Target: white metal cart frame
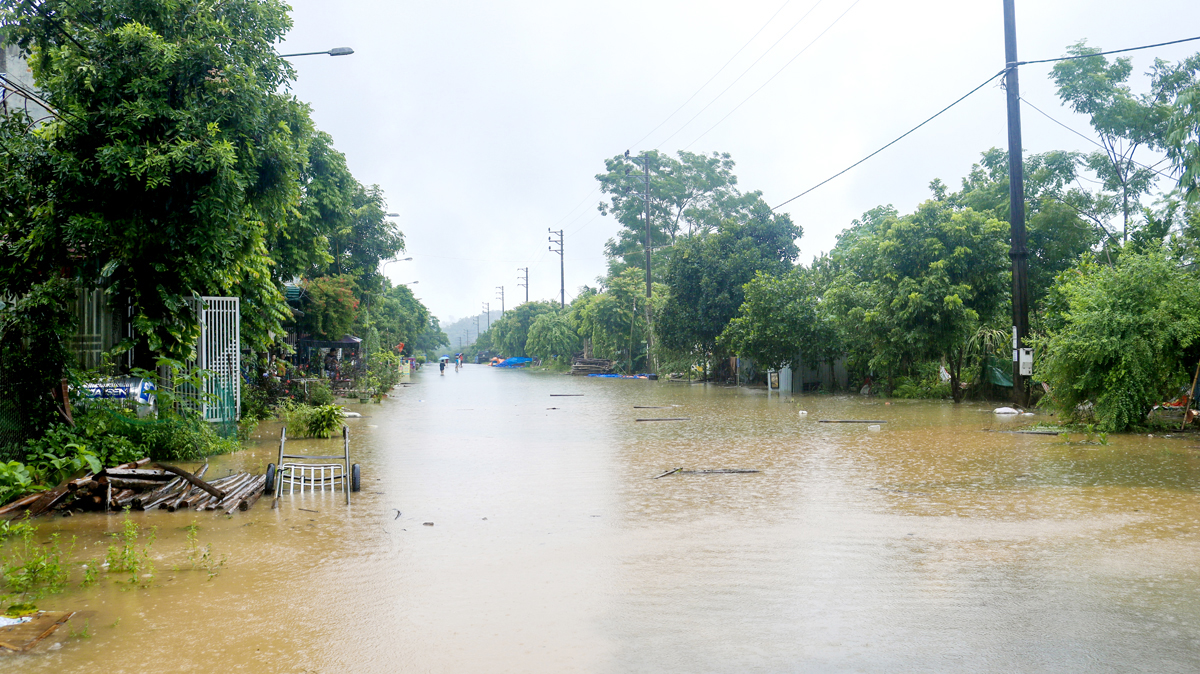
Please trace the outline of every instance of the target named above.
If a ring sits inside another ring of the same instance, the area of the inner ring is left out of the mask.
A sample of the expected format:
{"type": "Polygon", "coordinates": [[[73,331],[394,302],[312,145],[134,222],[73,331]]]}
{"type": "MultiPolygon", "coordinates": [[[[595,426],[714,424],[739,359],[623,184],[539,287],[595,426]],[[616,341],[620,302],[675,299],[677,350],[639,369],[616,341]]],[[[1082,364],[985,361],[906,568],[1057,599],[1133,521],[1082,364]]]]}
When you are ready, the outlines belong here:
{"type": "Polygon", "coordinates": [[[274,492],[276,504],[286,485],[288,493],[311,491],[336,491],[339,484],[344,492],[347,506],[351,503],[350,493],[359,488],[359,466],[350,462],[349,437],[348,426],[342,425],[343,455],[285,454],[286,440],[286,425],[281,431],[277,464],[268,465],[267,481],[274,492]]]}

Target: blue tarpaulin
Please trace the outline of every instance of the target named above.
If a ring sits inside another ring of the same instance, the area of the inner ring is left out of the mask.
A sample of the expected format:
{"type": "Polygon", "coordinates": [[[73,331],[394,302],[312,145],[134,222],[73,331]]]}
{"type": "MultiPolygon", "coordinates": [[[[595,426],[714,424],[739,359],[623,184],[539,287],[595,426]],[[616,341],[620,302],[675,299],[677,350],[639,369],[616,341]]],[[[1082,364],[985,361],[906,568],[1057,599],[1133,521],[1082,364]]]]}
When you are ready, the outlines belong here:
{"type": "Polygon", "coordinates": [[[523,357],[513,357],[495,364],[496,367],[522,367],[532,363],[533,358],[523,357]]]}

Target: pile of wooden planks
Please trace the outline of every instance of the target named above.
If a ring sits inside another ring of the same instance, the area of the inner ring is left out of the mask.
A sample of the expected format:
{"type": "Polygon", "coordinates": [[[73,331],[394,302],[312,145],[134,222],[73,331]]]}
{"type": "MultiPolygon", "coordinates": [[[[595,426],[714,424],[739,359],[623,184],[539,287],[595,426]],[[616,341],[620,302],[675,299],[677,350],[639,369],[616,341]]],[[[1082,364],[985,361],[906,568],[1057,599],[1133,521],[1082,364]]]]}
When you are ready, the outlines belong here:
{"type": "Polygon", "coordinates": [[[208,468],[207,463],[193,474],[174,466],[158,463],[151,469],[147,458],[68,481],[53,490],[30,495],[0,508],[0,519],[26,515],[33,517],[52,511],[72,512],[91,511],[119,512],[127,508],[138,510],[162,509],[174,512],[180,509],[207,510],[223,510],[226,514],[247,510],[262,496],[266,483],[266,475],[239,472],[209,482],[202,479],[208,468]]]}
{"type": "Polygon", "coordinates": [[[614,361],[603,359],[584,358],[580,357],[573,359],[570,375],[584,376],[590,374],[610,374],[613,370],[614,361]]]}

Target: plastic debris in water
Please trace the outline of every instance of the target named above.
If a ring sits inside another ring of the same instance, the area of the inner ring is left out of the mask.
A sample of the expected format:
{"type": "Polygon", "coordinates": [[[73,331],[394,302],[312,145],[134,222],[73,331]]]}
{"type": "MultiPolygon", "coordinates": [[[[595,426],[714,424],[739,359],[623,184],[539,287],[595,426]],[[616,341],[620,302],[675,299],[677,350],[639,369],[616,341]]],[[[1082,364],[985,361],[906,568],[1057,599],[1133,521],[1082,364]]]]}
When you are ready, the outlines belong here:
{"type": "Polygon", "coordinates": [[[800,410],[798,414],[800,415],[798,416],[807,416],[808,412],[804,410],[800,410]]]}
{"type": "Polygon", "coordinates": [[[868,431],[880,431],[882,427],[881,426],[881,425],[876,424],[875,424],[868,425],[868,431]]]}

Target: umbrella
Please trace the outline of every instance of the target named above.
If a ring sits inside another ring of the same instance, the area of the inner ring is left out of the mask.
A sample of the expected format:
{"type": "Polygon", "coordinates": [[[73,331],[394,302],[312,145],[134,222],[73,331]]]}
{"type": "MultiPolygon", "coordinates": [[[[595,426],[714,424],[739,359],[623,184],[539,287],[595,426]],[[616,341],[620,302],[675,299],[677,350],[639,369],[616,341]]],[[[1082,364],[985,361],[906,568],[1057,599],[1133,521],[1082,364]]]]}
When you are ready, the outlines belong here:
{"type": "Polygon", "coordinates": [[[446,355],[441,355],[443,356],[440,356],[439,360],[449,360],[450,358],[450,357],[446,355]]]}

